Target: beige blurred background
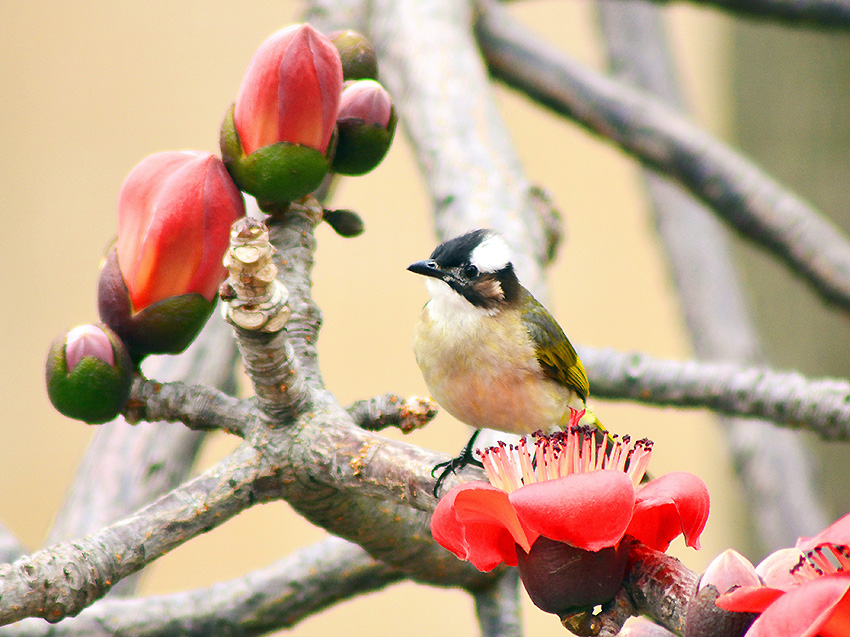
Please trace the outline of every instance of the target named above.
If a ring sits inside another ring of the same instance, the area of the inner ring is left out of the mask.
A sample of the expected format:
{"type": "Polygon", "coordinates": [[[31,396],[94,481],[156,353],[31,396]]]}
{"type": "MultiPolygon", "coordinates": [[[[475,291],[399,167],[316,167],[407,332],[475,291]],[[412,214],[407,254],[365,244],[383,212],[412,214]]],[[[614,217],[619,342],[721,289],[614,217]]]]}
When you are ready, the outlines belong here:
{"type": "MultiPolygon", "coordinates": [[[[94,430],[54,413],[43,390],[43,360],[50,340],[68,327],[96,320],[95,282],[100,256],[114,234],[116,196],[125,174],[145,155],[167,149],[217,150],[218,127],[254,48],[275,29],[297,18],[301,5],[295,1],[215,2],[185,1],[56,3],[41,0],[0,5],[0,60],[3,187],[1,251],[5,277],[0,336],[0,441],[0,519],[30,548],[39,547],[94,430]]],[[[568,238],[551,273],[552,309],[574,342],[677,358],[689,357],[687,338],[641,191],[636,166],[611,146],[499,89],[498,94],[530,179],[548,188],[566,219],[568,238]],[[580,297],[571,283],[578,277],[584,282],[580,297]]],[[[427,256],[435,243],[424,186],[402,132],[385,163],[369,176],[343,180],[333,204],[358,210],[367,222],[367,234],[355,240],[340,239],[327,227],[320,228],[314,293],[326,316],[319,347],[326,382],[343,403],[389,391],[406,395],[427,393],[411,353],[411,329],[426,295],[421,280],[404,270],[409,263],[427,256]]],[[[655,439],[654,474],[684,469],[700,475],[709,486],[714,503],[700,553],[676,543],[675,553],[696,570],[723,548],[743,545],[742,507],[719,435],[706,413],[654,409],[596,401],[594,409],[609,428],[655,439]]],[[[259,506],[160,559],[144,574],[143,594],[178,591],[237,576],[267,564],[321,537],[323,532],[300,519],[283,503],[259,506]]],[[[472,601],[462,593],[403,584],[341,605],[294,628],[295,635],[435,635],[475,635],[472,601]]],[[[727,131],[728,21],[710,12],[678,7],[666,11],[688,98],[702,124],[723,136],[727,131]]],[[[527,1],[510,7],[517,16],[576,57],[597,68],[604,67],[592,6],[583,2],[527,1]]],[[[455,454],[469,433],[446,415],[429,427],[406,438],[415,444],[455,454]]],[[[557,620],[526,604],[525,620],[529,635],[563,635],[557,620]]],[[[234,439],[213,435],[200,463],[205,467],[233,447],[234,439]]]]}

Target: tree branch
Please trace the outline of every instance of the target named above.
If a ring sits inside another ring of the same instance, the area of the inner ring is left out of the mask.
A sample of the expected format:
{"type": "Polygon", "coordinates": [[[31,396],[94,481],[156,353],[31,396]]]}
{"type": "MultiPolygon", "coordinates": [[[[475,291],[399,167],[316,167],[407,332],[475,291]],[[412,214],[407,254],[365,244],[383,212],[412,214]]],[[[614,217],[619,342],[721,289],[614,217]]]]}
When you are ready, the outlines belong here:
{"type": "Polygon", "coordinates": [[[328,537],[264,568],[235,579],[216,583],[209,587],[170,595],[130,599],[108,599],[97,603],[76,617],[67,619],[55,626],[33,619],[0,629],[1,637],[23,637],[121,634],[148,637],[227,635],[253,636],[292,627],[302,620],[338,602],[380,589],[403,578],[402,572],[369,557],[363,549],[338,538],[328,537]]]}
{"type": "Polygon", "coordinates": [[[779,425],[813,431],[826,440],[850,440],[850,382],[836,379],[809,379],[795,372],[778,372],[771,369],[734,364],[656,359],[642,353],[627,353],[576,346],[588,372],[595,397],[625,399],[658,406],[697,407],[706,408],[730,416],[763,418],[779,425]]]}
{"type": "Polygon", "coordinates": [[[510,569],[488,587],[473,592],[473,596],[482,637],[512,637],[522,634],[522,628],[520,598],[520,584],[519,573],[517,569],[510,569]]]}
{"type": "Polygon", "coordinates": [[[727,223],[748,239],[768,250],[804,279],[829,303],[850,311],[850,245],[842,234],[813,208],[776,182],[743,157],[722,144],[681,116],[678,112],[646,94],[584,68],[556,49],[548,45],[510,17],[504,9],[491,0],[479,0],[480,18],[476,26],[480,45],[493,75],[559,114],[569,117],[589,129],[614,142],[648,166],[676,180],[707,204],[727,223]]]}
{"type": "Polygon", "coordinates": [[[491,227],[503,233],[516,252],[515,264],[520,280],[540,298],[546,297],[542,266],[552,257],[551,206],[542,205],[541,193],[528,182],[499,111],[485,67],[471,33],[473,14],[469,0],[420,0],[416,2],[376,0],[367,4],[326,0],[313,0],[310,18],[326,30],[353,26],[345,21],[354,16],[359,29],[368,35],[378,54],[381,80],[392,94],[405,131],[411,141],[436,211],[435,222],[438,237],[445,239],[476,227],[491,227]]]}
{"type": "Polygon", "coordinates": [[[627,569],[624,581],[624,587],[634,604],[637,615],[646,615],[658,624],[679,635],[684,634],[685,621],[688,601],[696,591],[698,576],[680,563],[677,559],[648,547],[639,542],[633,542],[630,548],[627,569]]]}
{"type": "MultiPolygon", "coordinates": [[[[667,257],[696,354],[700,359],[737,361],[747,363],[762,362],[763,356],[756,330],[749,314],[724,229],[708,210],[675,183],[651,170],[643,169],[642,173],[663,248],[667,257]]],[[[811,462],[800,438],[793,431],[778,431],[765,421],[721,418],[720,422],[762,547],[769,551],[793,544],[798,537],[812,535],[827,523],[823,505],[815,487],[811,462]]],[[[686,111],[685,101],[679,86],[669,48],[660,9],[647,2],[620,2],[616,0],[603,0],[597,4],[604,37],[614,71],[622,80],[654,93],[673,107],[686,111]]]]}
{"type": "Polygon", "coordinates": [[[75,615],[108,592],[113,585],[182,543],[217,526],[253,504],[271,499],[271,493],[263,480],[276,482],[276,469],[263,461],[255,449],[243,444],[229,456],[204,473],[168,493],[135,514],[76,541],[66,541],[21,558],[11,564],[0,565],[0,625],[34,616],[53,622],[75,615]]]}
{"type": "MultiPolygon", "coordinates": [[[[767,20],[785,23],[789,26],[811,25],[825,28],[846,29],[850,24],[850,3],[846,0],[691,0],[691,2],[735,14],[748,17],[763,18],[767,20]]],[[[676,0],[651,0],[658,4],[673,4],[676,0]]]]}
{"type": "Polygon", "coordinates": [[[380,431],[389,427],[394,427],[405,433],[421,428],[430,423],[437,414],[437,406],[431,398],[425,397],[412,397],[405,399],[392,393],[387,394],[369,399],[356,401],[345,408],[347,412],[357,426],[370,431],[380,431]]]}
{"type": "Polygon", "coordinates": [[[205,385],[189,385],[179,382],[163,383],[138,377],[134,382],[125,415],[128,423],[135,424],[142,420],[148,421],[180,422],[190,429],[198,431],[222,431],[244,437],[245,433],[252,428],[256,413],[256,409],[252,401],[242,401],[205,385]]]}

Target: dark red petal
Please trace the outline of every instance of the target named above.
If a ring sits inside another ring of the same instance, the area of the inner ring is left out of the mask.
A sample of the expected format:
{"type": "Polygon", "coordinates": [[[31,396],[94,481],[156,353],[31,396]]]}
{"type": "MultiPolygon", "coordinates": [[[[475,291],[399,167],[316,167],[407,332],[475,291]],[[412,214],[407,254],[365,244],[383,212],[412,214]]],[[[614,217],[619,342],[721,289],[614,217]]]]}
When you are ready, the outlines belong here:
{"type": "Polygon", "coordinates": [[[811,538],[800,538],[797,543],[797,548],[803,551],[812,549],[819,545],[828,544],[850,546],[850,512],[829,526],[817,535],[811,538]]]}
{"type": "Polygon", "coordinates": [[[511,493],[509,497],[523,523],[543,536],[587,550],[595,551],[615,545],[623,536],[631,518],[634,504],[634,487],[626,474],[619,471],[604,470],[587,473],[579,473],[552,480],[526,485],[511,493]]]}
{"type": "Polygon", "coordinates": [[[517,565],[515,544],[528,548],[539,536],[524,529],[510,503],[506,493],[484,482],[473,482],[460,485],[449,491],[438,503],[431,520],[431,533],[436,541],[462,559],[469,561],[480,570],[488,572],[503,562],[511,566],[517,565]]]}
{"type": "Polygon", "coordinates": [[[763,612],[747,633],[747,637],[846,637],[850,618],[850,599],[847,594],[850,587],[850,574],[841,574],[822,577],[807,582],[796,589],[780,597],[763,612]]]}
{"type": "Polygon", "coordinates": [[[682,472],[673,472],[660,477],[640,487],[637,492],[633,519],[626,532],[656,550],[665,551],[668,547],[671,540],[683,533],[688,546],[699,549],[699,538],[708,517],[710,500],[707,488],[702,480],[693,474],[682,472]]]}

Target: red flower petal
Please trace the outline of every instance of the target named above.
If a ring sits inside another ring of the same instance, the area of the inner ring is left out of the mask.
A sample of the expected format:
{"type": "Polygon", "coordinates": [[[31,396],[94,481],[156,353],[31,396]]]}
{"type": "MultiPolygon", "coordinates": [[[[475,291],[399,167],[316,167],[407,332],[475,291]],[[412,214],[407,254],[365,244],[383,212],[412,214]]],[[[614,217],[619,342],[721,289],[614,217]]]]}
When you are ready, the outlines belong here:
{"type": "Polygon", "coordinates": [[[761,613],[785,593],[785,591],[765,586],[748,586],[738,588],[728,593],[721,594],[716,601],[717,606],[725,610],[737,612],[750,612],[761,613]]]}
{"type": "Polygon", "coordinates": [[[594,551],[615,545],[623,537],[632,515],[635,493],[630,479],[624,472],[605,470],[574,474],[553,480],[526,485],[508,495],[510,500],[524,524],[541,535],[585,550],[594,551]]]}
{"type": "Polygon", "coordinates": [[[673,472],[660,477],[640,487],[637,492],[633,519],[626,532],[647,545],[657,550],[664,551],[668,548],[670,541],[683,532],[688,547],[699,548],[699,537],[705,525],[709,511],[709,496],[707,488],[701,479],[692,474],[684,472],[673,472]]]}
{"type": "Polygon", "coordinates": [[[797,548],[803,551],[809,550],[824,544],[843,545],[845,546],[850,545],[850,514],[847,514],[829,526],[817,535],[811,538],[800,538],[797,543],[797,548]]]}
{"type": "Polygon", "coordinates": [[[747,633],[747,637],[846,637],[850,632],[850,576],[846,573],[821,577],[807,582],[796,589],[780,597],[758,617],[747,633]]]}
{"type": "Polygon", "coordinates": [[[458,486],[449,491],[438,503],[431,520],[431,533],[436,541],[462,559],[469,561],[481,571],[490,571],[504,561],[509,567],[517,564],[515,544],[520,544],[527,552],[539,535],[524,529],[508,499],[507,493],[484,482],[470,482],[458,486]]]}
{"type": "Polygon", "coordinates": [[[786,591],[790,590],[799,586],[801,581],[792,574],[792,570],[799,565],[801,557],[801,550],[793,548],[785,548],[773,552],[758,564],[756,571],[766,586],[786,591]]]}

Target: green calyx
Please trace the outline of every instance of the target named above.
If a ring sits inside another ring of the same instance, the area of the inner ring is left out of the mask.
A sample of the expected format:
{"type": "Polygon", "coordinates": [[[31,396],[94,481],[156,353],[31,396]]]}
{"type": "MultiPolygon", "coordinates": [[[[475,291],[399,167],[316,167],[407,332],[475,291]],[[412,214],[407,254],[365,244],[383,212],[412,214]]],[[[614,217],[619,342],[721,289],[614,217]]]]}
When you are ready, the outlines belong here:
{"type": "Polygon", "coordinates": [[[151,305],[132,316],[130,320],[131,327],[128,345],[133,352],[142,352],[146,354],[178,354],[187,348],[197,336],[211,315],[217,300],[208,301],[202,294],[189,293],[168,298],[151,305]]]}
{"type": "Polygon", "coordinates": [[[387,128],[372,124],[368,124],[359,118],[344,118],[337,121],[338,141],[331,168],[336,173],[344,175],[356,176],[368,173],[379,165],[386,155],[392,143],[397,122],[397,118],[394,108],[387,128]]]}
{"type": "Polygon", "coordinates": [[[58,338],[52,344],[47,357],[45,374],[48,395],[55,408],[64,415],[91,424],[100,424],[110,421],[120,414],[129,397],[135,368],[126,349],[117,336],[107,328],[103,328],[113,346],[116,364],[110,365],[96,357],[84,356],[69,374],[65,356],[65,334],[58,338]]]}
{"type": "Polygon", "coordinates": [[[318,188],[330,168],[329,161],[317,150],[303,145],[281,142],[262,147],[249,155],[245,156],[233,119],[234,107],[230,107],[221,126],[220,139],[222,159],[236,185],[243,191],[253,196],[260,202],[283,204],[300,199],[318,188]]]}

